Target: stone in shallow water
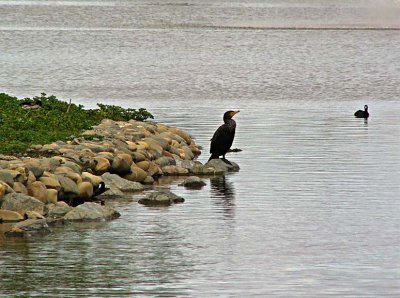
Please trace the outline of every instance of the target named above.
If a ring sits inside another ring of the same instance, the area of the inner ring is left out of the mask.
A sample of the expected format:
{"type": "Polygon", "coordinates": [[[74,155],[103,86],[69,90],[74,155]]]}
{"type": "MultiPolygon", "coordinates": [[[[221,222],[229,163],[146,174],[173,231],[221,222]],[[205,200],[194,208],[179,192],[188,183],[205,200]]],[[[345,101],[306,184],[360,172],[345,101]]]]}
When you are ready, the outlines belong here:
{"type": "Polygon", "coordinates": [[[86,202],[83,204],[79,205],[65,215],[64,218],[65,220],[74,221],[101,221],[118,218],[120,215],[115,209],[109,206],[103,206],[96,203],[90,202],[86,202]]]}
{"type": "Polygon", "coordinates": [[[51,231],[47,223],[46,219],[29,219],[22,221],[12,225],[11,229],[5,233],[6,236],[11,237],[18,237],[31,236],[32,234],[41,233],[47,233],[51,232],[51,231]]]}
{"type": "Polygon", "coordinates": [[[183,181],[182,185],[187,188],[198,189],[199,189],[206,185],[206,183],[200,179],[200,178],[196,176],[191,176],[193,177],[189,177],[183,181]]]}
{"type": "Polygon", "coordinates": [[[234,162],[228,161],[229,160],[224,161],[223,159],[213,159],[209,161],[203,166],[206,168],[213,168],[216,172],[220,172],[220,171],[224,172],[239,171],[240,168],[238,164],[234,162]]]}
{"type": "Polygon", "coordinates": [[[168,190],[158,190],[147,195],[145,198],[139,199],[138,203],[148,206],[168,206],[177,203],[182,203],[184,202],[184,198],[180,197],[168,190]]]}

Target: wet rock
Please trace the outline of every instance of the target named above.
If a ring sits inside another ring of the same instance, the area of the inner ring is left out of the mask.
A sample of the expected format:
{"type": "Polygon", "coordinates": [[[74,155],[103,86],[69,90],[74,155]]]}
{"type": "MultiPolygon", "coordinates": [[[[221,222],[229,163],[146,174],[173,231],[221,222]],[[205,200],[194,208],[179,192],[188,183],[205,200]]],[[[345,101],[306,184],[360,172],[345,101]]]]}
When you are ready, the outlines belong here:
{"type": "Polygon", "coordinates": [[[28,219],[23,221],[22,221],[15,224],[11,226],[11,229],[5,233],[6,236],[11,237],[25,237],[30,236],[34,234],[41,233],[47,233],[51,232],[50,228],[47,223],[45,219],[28,219]]]}
{"type": "Polygon", "coordinates": [[[168,190],[159,190],[149,194],[144,198],[139,199],[138,203],[148,206],[168,206],[172,204],[180,203],[184,203],[184,198],[180,197],[168,190]]]}
{"type": "Polygon", "coordinates": [[[65,215],[63,219],[70,221],[101,221],[113,219],[118,218],[120,215],[115,209],[109,206],[103,206],[96,203],[90,202],[86,202],[76,207],[65,215]]]}
{"type": "Polygon", "coordinates": [[[228,172],[237,171],[241,168],[234,162],[228,162],[221,159],[213,159],[209,161],[203,166],[206,168],[210,168],[214,169],[215,172],[228,172]]]}
{"type": "Polygon", "coordinates": [[[192,176],[190,177],[189,177],[183,181],[182,185],[187,188],[194,189],[199,189],[206,185],[207,184],[198,177],[196,176],[192,176]]]}
{"type": "Polygon", "coordinates": [[[41,214],[45,214],[44,213],[45,204],[41,201],[33,197],[18,193],[10,193],[5,195],[2,201],[1,209],[15,211],[24,216],[26,211],[35,211],[41,214]]]}

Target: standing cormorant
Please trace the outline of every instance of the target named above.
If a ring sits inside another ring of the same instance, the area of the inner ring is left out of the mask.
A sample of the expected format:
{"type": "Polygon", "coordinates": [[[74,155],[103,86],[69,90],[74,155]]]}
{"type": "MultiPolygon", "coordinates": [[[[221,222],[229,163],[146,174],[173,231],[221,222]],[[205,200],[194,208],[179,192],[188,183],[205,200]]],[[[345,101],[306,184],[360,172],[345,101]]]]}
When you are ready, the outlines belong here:
{"type": "Polygon", "coordinates": [[[359,110],[354,113],[354,116],[358,118],[367,118],[369,117],[368,106],[369,105],[365,105],[364,108],[364,112],[363,110],[359,110]]]}
{"type": "Polygon", "coordinates": [[[229,150],[232,144],[234,139],[236,126],[236,122],[231,118],[240,111],[228,111],[224,113],[223,119],[224,123],[216,130],[211,140],[211,144],[210,149],[211,156],[208,160],[214,159],[218,159],[222,155],[225,162],[225,155],[229,150]]]}

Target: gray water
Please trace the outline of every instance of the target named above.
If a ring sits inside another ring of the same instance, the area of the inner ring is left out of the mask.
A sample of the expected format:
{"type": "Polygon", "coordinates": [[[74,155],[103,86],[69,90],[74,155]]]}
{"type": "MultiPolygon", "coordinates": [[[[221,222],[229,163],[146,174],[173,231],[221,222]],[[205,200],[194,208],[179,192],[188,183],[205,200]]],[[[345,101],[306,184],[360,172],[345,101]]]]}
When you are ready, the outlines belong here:
{"type": "Polygon", "coordinates": [[[241,109],[236,118],[238,128],[233,147],[244,150],[227,157],[240,165],[241,171],[221,177],[203,178],[207,185],[201,190],[187,190],[180,186],[181,179],[168,178],[158,182],[186,199],[185,203],[167,208],[147,208],[136,203],[137,196],[113,203],[122,214],[120,219],[105,223],[72,225],[55,229],[52,234],[25,239],[7,239],[0,236],[0,296],[80,297],[192,297],[400,297],[400,67],[400,1],[172,1],[0,1],[0,91],[23,98],[46,93],[93,108],[99,102],[135,108],[144,107],[154,114],[156,121],[178,126],[188,131],[204,149],[199,161],[208,160],[209,139],[222,120],[222,113],[229,109],[241,109]],[[353,118],[353,112],[369,104],[371,116],[368,121],[353,118]]]}

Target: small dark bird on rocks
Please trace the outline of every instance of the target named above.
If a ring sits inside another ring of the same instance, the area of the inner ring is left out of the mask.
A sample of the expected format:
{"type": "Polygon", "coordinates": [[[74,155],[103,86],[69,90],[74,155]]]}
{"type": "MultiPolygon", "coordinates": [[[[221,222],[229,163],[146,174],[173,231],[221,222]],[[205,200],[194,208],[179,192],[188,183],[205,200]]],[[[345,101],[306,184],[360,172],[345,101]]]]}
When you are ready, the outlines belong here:
{"type": "Polygon", "coordinates": [[[223,119],[224,123],[216,130],[211,140],[211,144],[210,149],[211,156],[208,160],[214,159],[218,159],[222,154],[224,162],[226,160],[225,155],[231,147],[235,136],[236,122],[231,118],[240,111],[228,111],[224,113],[223,119]]]}
{"type": "Polygon", "coordinates": [[[363,110],[359,110],[354,113],[354,116],[358,118],[367,118],[369,117],[368,106],[369,105],[365,105],[364,108],[364,112],[363,110]]]}

